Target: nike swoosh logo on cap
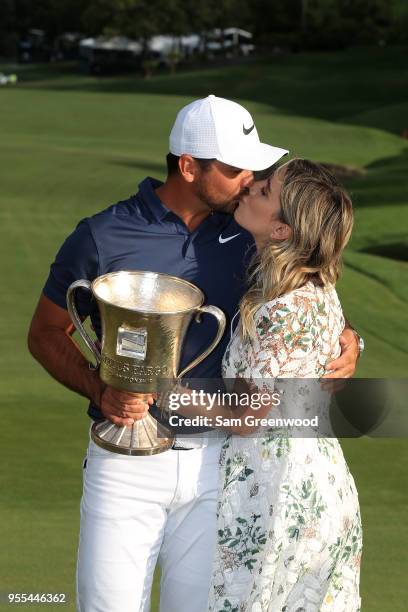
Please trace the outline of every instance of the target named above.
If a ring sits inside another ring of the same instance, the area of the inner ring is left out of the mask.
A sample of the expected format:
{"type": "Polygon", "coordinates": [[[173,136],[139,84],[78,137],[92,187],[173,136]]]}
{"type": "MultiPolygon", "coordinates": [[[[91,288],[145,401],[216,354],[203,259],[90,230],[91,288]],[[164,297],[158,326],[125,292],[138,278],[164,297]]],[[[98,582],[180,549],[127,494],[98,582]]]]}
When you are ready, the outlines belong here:
{"type": "Polygon", "coordinates": [[[254,124],[249,128],[245,128],[245,126],[243,123],[243,131],[244,135],[249,135],[251,133],[255,126],[254,124]]]}
{"type": "Polygon", "coordinates": [[[219,243],[222,244],[226,243],[240,235],[240,233],[239,233],[232,236],[225,238],[224,239],[220,233],[219,237],[219,243]]]}

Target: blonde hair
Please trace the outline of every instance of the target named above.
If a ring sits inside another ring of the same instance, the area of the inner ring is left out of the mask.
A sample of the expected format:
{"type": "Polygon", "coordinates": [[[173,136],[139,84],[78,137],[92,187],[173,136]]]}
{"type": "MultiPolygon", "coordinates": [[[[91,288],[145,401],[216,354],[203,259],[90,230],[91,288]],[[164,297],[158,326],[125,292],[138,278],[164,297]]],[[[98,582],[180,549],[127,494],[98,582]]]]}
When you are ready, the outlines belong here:
{"type": "Polygon", "coordinates": [[[321,286],[334,285],[341,274],[341,255],[351,235],[353,223],[353,213],[351,199],[333,175],[323,166],[304,159],[295,158],[276,171],[285,172],[280,195],[281,221],[293,229],[290,238],[281,241],[272,240],[256,254],[251,264],[248,278],[250,287],[243,297],[240,304],[241,324],[241,333],[243,337],[253,337],[255,333],[254,316],[261,305],[302,286],[309,281],[321,286]]]}

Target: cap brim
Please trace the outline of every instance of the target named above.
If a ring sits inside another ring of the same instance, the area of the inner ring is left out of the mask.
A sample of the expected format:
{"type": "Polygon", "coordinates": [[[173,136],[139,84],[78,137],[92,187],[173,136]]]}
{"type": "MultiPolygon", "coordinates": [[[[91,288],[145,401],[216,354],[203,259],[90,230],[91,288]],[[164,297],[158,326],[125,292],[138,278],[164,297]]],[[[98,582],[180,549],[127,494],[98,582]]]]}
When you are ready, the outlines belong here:
{"type": "Polygon", "coordinates": [[[230,155],[217,157],[217,160],[229,165],[246,170],[257,171],[264,170],[278,162],[281,158],[289,153],[289,151],[263,143],[259,143],[254,147],[248,148],[244,151],[240,152],[235,152],[230,155]]]}

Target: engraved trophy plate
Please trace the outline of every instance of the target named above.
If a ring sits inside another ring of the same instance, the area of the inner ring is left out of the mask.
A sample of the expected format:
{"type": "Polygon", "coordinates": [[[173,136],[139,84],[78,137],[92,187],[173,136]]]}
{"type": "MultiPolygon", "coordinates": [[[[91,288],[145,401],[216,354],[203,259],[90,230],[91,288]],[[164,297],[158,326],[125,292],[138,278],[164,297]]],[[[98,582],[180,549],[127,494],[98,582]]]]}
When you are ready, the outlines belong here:
{"type": "MultiPolygon", "coordinates": [[[[225,328],[225,314],[216,306],[203,306],[204,296],[200,289],[193,284],[177,277],[164,274],[141,271],[121,271],[103,275],[92,282],[85,280],[76,281],[69,288],[67,294],[68,311],[74,324],[84,341],[95,357],[102,382],[117,389],[140,394],[161,393],[204,359],[219,343],[225,328]],[[218,323],[217,334],[206,350],[180,372],[179,365],[184,336],[193,317],[199,322],[201,313],[208,313],[215,317],[218,323]],[[84,328],[75,306],[75,291],[79,288],[85,288],[92,292],[99,309],[102,327],[102,352],[84,328]]],[[[159,453],[171,447],[174,439],[172,430],[149,415],[130,426],[119,427],[108,421],[93,424],[91,434],[93,441],[105,449],[118,453],[130,455],[146,455],[159,453]]]]}
{"type": "Polygon", "coordinates": [[[116,354],[121,356],[134,358],[135,359],[144,361],[146,357],[147,345],[147,333],[146,329],[142,329],[130,330],[123,327],[119,327],[117,337],[117,343],[116,354]]]}

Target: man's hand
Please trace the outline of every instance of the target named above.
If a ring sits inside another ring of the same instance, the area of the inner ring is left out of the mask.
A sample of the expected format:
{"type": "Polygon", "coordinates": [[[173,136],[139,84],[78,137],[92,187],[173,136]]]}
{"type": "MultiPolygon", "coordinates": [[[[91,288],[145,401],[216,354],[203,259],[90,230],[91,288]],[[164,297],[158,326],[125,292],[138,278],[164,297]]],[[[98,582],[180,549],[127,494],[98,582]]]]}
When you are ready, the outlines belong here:
{"type": "MultiPolygon", "coordinates": [[[[322,378],[323,380],[328,379],[343,379],[350,378],[354,375],[358,358],[360,353],[356,336],[351,328],[346,328],[341,335],[339,340],[341,347],[341,354],[339,358],[327,364],[326,369],[326,373],[322,378]]],[[[340,380],[336,382],[328,380],[322,384],[322,388],[330,393],[334,393],[342,389],[344,385],[340,380]]]]}
{"type": "Polygon", "coordinates": [[[357,361],[359,357],[359,349],[356,336],[350,328],[346,328],[341,335],[339,340],[341,347],[341,354],[339,358],[327,364],[326,369],[329,372],[322,377],[324,378],[349,378],[354,375],[356,368],[357,361]]]}
{"type": "Polygon", "coordinates": [[[118,390],[108,385],[104,390],[101,395],[100,409],[105,418],[109,420],[116,425],[121,426],[129,426],[133,425],[135,421],[142,419],[146,416],[150,405],[152,404],[154,400],[151,394],[134,393],[118,390]]]}

